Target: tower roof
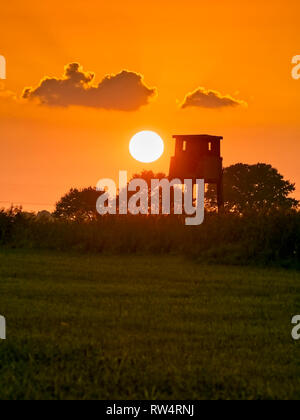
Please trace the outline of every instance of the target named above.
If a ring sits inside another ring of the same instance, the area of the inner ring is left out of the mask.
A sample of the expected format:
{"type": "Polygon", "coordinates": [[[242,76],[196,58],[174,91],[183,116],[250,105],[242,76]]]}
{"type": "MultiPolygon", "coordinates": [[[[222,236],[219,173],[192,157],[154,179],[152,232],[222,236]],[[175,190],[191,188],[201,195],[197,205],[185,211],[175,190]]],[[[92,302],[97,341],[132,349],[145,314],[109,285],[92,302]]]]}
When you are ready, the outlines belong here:
{"type": "Polygon", "coordinates": [[[223,139],[223,137],[219,136],[215,136],[209,135],[203,134],[205,135],[173,135],[173,138],[180,140],[187,141],[193,140],[206,141],[219,140],[219,141],[223,139]]]}

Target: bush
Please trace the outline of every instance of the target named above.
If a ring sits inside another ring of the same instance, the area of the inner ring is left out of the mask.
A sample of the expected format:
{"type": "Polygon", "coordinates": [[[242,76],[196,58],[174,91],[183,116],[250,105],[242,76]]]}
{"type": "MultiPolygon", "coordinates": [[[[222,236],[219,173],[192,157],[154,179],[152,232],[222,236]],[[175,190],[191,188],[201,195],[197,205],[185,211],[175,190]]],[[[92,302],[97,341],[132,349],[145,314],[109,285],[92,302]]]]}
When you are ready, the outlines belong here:
{"type": "Polygon", "coordinates": [[[0,211],[0,242],[2,246],[49,249],[61,251],[73,251],[108,254],[174,254],[187,256],[200,261],[227,264],[256,264],[271,265],[278,264],[282,266],[299,268],[300,254],[300,213],[295,211],[282,211],[274,212],[270,215],[263,213],[240,216],[232,214],[207,214],[204,222],[200,227],[185,226],[183,216],[103,216],[98,220],[87,222],[76,222],[60,220],[49,221],[41,220],[17,210],[12,209],[8,211],[0,211]]]}

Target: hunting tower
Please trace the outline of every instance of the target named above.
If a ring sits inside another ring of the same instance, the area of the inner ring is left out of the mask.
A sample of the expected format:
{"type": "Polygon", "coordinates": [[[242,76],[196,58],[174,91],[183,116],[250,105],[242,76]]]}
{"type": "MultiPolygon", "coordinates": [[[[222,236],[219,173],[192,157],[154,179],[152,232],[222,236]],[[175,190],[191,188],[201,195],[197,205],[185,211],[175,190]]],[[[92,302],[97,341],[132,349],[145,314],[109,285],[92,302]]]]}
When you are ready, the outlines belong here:
{"type": "Polygon", "coordinates": [[[221,156],[221,141],[223,137],[204,135],[176,135],[172,137],[176,140],[175,152],[175,156],[171,158],[170,171],[169,175],[171,179],[178,178],[182,180],[187,179],[192,179],[196,184],[196,179],[204,179],[206,183],[216,184],[217,188],[218,202],[219,211],[224,205],[223,194],[223,160],[221,156]]]}

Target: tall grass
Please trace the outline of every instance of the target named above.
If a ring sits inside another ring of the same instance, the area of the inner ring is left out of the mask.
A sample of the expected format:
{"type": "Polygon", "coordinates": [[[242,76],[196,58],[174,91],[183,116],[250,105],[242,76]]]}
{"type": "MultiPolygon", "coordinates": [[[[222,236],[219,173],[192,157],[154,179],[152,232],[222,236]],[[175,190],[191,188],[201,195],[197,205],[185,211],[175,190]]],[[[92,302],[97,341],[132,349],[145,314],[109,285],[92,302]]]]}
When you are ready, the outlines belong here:
{"type": "Polygon", "coordinates": [[[214,263],[231,264],[256,264],[271,265],[276,264],[289,267],[300,267],[300,212],[275,212],[271,214],[250,214],[243,216],[239,216],[231,214],[206,214],[205,222],[199,226],[187,227],[184,223],[184,218],[176,216],[105,216],[96,221],[86,222],[73,222],[55,219],[51,221],[39,220],[18,210],[12,209],[8,211],[0,210],[0,245],[16,248],[37,248],[107,254],[172,254],[185,255],[197,260],[214,263]]]}

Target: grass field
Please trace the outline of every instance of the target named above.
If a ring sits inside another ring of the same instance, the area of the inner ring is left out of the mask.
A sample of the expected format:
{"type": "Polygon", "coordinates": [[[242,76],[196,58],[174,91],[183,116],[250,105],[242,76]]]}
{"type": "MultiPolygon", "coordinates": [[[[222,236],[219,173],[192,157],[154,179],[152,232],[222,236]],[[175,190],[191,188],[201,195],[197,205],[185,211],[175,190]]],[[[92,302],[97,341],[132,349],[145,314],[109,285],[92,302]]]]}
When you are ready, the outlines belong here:
{"type": "Polygon", "coordinates": [[[300,272],[271,269],[198,265],[194,262],[174,257],[117,257],[72,255],[47,252],[1,250],[0,255],[0,314],[5,316],[7,321],[7,341],[0,341],[0,399],[218,399],[300,399],[300,342],[294,342],[291,337],[291,318],[300,312],[300,272]]]}

